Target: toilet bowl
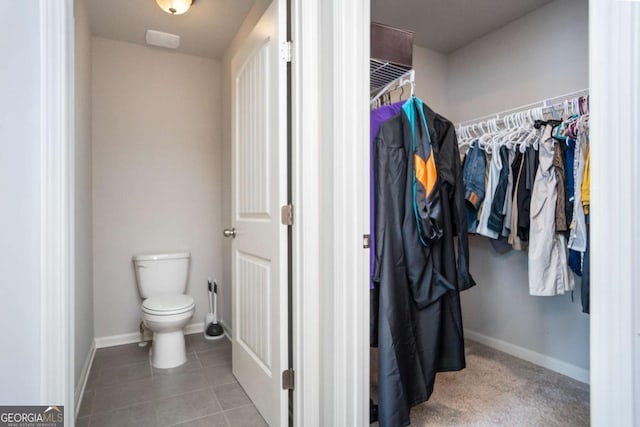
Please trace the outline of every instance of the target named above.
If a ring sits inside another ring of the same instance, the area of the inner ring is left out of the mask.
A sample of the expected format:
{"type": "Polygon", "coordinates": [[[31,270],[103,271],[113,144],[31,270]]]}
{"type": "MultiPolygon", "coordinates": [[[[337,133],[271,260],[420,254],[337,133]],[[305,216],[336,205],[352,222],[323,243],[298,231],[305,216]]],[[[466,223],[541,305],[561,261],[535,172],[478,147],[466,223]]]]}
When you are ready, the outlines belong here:
{"type": "Polygon", "coordinates": [[[188,252],[135,255],[133,259],[137,284],[143,301],[141,306],[142,322],[153,332],[153,343],[150,352],[152,366],[157,368],[166,369],[179,366],[186,362],[186,350],[183,329],[189,322],[195,312],[195,303],[192,296],[185,294],[187,283],[190,255],[188,252]]]}
{"type": "Polygon", "coordinates": [[[153,342],[151,350],[151,363],[155,368],[166,369],[179,366],[186,362],[186,352],[183,329],[189,322],[195,312],[195,304],[192,296],[180,294],[181,295],[165,295],[148,298],[142,304],[142,315],[144,324],[153,332],[153,342]]]}

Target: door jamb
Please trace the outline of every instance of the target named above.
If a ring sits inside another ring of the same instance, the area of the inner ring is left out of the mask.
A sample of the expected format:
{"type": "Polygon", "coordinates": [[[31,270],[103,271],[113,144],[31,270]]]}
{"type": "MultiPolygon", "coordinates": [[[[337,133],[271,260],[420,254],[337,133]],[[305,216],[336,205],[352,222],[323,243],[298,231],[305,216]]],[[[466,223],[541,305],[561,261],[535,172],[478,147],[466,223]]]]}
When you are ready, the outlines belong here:
{"type": "Polygon", "coordinates": [[[41,130],[41,247],[40,304],[41,319],[40,338],[42,351],[40,399],[42,404],[65,405],[65,426],[73,425],[75,416],[74,387],[74,268],[74,137],[74,33],[73,0],[58,1],[40,0],[40,20],[41,130]]]}
{"type": "Polygon", "coordinates": [[[368,148],[369,24],[369,0],[341,1],[293,0],[293,191],[297,215],[293,231],[294,307],[294,362],[297,375],[294,401],[296,426],[336,425],[369,425],[369,252],[363,249],[363,234],[369,234],[369,152],[368,148]]]}

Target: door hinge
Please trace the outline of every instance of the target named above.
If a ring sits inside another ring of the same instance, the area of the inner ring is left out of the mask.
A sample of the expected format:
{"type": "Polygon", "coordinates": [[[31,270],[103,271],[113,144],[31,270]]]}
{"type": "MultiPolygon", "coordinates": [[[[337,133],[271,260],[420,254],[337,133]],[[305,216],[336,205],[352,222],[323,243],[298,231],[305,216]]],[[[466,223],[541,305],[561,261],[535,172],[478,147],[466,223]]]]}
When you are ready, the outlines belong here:
{"type": "Polygon", "coordinates": [[[292,61],[292,42],[290,41],[286,41],[281,44],[280,52],[282,60],[288,63],[292,61]]]}
{"type": "Polygon", "coordinates": [[[294,382],[295,378],[294,371],[293,369],[288,369],[282,372],[282,386],[283,390],[294,390],[294,382]]]}
{"type": "Polygon", "coordinates": [[[281,222],[283,225],[287,225],[289,226],[293,225],[294,221],[293,206],[290,204],[282,206],[281,211],[281,222]]]}
{"type": "Polygon", "coordinates": [[[366,249],[370,248],[371,238],[370,234],[363,234],[363,248],[366,249]]]}

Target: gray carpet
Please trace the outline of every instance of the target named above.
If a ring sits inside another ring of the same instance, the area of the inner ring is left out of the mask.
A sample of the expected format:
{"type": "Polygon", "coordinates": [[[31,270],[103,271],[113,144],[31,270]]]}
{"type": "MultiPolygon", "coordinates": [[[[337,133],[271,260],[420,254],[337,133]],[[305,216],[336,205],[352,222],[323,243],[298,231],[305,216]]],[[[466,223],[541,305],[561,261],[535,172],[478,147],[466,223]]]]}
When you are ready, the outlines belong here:
{"type": "MultiPolygon", "coordinates": [[[[430,400],[413,408],[411,412],[412,426],[563,426],[588,426],[590,417],[589,396],[589,386],[562,375],[474,342],[466,340],[466,356],[467,368],[459,372],[437,374],[435,388],[430,400]]],[[[372,349],[371,360],[371,396],[377,401],[377,352],[372,349]]]]}

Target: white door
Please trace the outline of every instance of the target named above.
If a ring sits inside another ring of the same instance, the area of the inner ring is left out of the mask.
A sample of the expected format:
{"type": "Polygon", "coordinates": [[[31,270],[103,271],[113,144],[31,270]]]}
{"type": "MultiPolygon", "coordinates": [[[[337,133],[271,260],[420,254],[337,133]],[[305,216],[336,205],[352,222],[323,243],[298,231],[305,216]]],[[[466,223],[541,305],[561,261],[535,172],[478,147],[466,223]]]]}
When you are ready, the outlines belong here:
{"type": "Polygon", "coordinates": [[[287,366],[287,228],[280,222],[280,207],[286,204],[287,174],[286,147],[286,64],[279,56],[279,47],[285,39],[285,1],[274,0],[231,62],[232,96],[232,219],[235,235],[232,246],[233,318],[233,373],[268,424],[273,427],[288,424],[288,393],[281,388],[281,373],[287,366]]]}

